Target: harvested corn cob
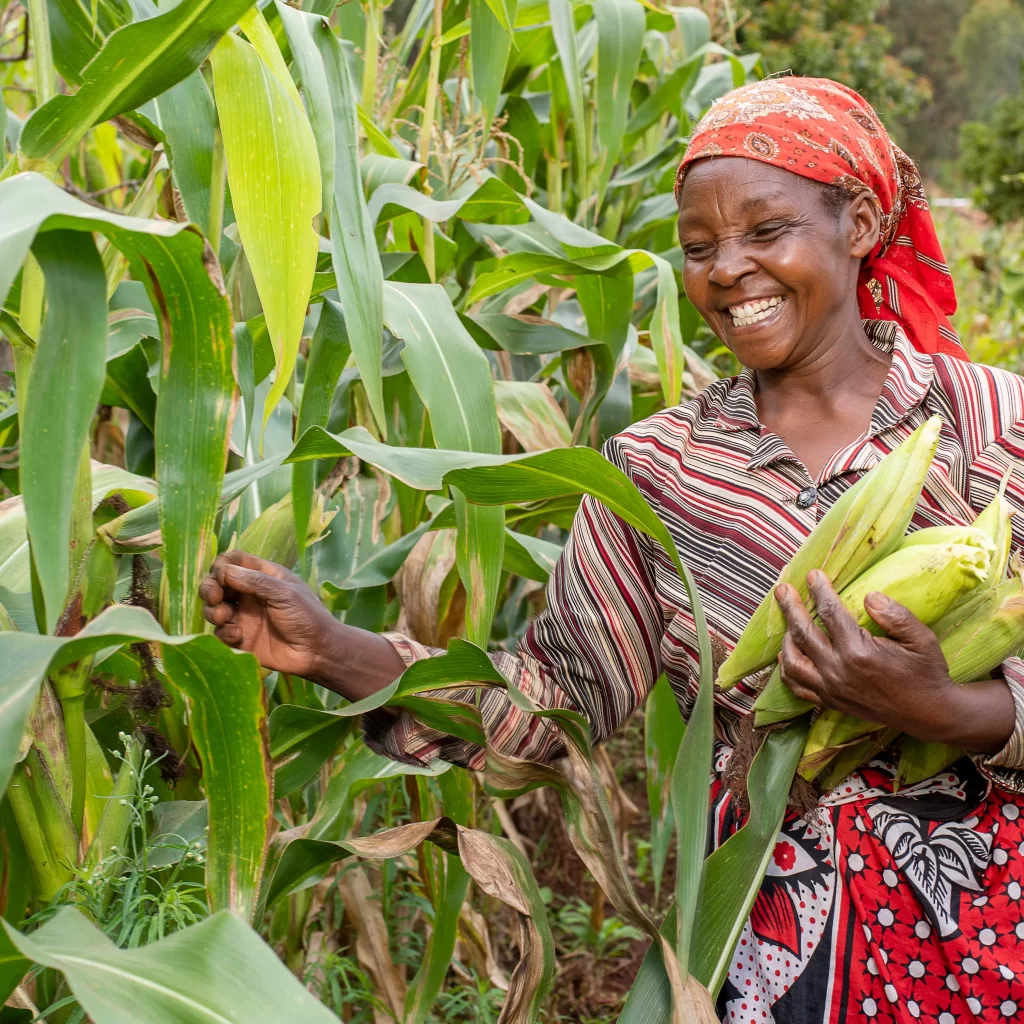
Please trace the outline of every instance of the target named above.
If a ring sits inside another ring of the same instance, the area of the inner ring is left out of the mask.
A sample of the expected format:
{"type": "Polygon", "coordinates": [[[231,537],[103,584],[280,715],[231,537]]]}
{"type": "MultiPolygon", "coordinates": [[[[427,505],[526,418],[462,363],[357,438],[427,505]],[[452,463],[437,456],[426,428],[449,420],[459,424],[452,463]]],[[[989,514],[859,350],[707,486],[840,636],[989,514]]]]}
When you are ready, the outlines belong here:
{"type": "MultiPolygon", "coordinates": [[[[806,576],[815,567],[825,572],[839,590],[894,550],[906,532],[938,442],[942,418],[932,417],[836,501],[801,546],[780,575],[778,582],[795,585],[805,603],[808,599],[806,576]]],[[[780,651],[786,623],[775,597],[773,586],[753,615],[731,654],[719,669],[718,684],[725,689],[773,662],[780,651]]]]}
{"type": "MultiPolygon", "coordinates": [[[[905,606],[926,624],[939,622],[954,604],[981,584],[987,578],[992,546],[983,534],[968,527],[961,527],[963,537],[977,536],[979,544],[952,543],[903,547],[869,569],[840,593],[839,598],[860,626],[878,636],[883,631],[866,611],[864,600],[871,591],[880,591],[905,606]]],[[[754,706],[755,723],[758,727],[787,720],[810,709],[813,705],[793,695],[776,669],[754,706]]]]}

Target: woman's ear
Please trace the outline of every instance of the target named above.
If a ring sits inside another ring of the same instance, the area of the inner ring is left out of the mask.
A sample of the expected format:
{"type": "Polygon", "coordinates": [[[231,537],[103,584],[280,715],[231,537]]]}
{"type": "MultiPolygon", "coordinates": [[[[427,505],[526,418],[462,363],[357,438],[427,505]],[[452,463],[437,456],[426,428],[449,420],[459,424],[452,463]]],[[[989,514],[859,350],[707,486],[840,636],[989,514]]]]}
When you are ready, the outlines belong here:
{"type": "Polygon", "coordinates": [[[870,254],[879,240],[881,229],[881,212],[877,201],[872,192],[864,191],[859,193],[850,201],[846,212],[850,233],[850,255],[855,258],[862,259],[870,254]]]}

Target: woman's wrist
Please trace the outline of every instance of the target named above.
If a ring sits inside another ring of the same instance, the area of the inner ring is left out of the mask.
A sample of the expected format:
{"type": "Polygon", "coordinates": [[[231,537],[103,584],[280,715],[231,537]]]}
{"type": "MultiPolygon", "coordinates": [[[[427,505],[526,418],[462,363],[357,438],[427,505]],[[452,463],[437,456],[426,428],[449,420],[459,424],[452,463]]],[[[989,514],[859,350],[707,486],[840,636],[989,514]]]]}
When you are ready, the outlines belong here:
{"type": "Polygon", "coordinates": [[[405,663],[392,644],[385,638],[372,632],[339,622],[329,615],[318,648],[313,654],[313,664],[310,679],[352,701],[358,701],[386,687],[405,671],[405,663]]]}
{"type": "Polygon", "coordinates": [[[949,682],[939,689],[942,695],[937,701],[941,710],[931,734],[920,738],[930,741],[946,743],[963,749],[973,754],[988,755],[996,753],[1003,748],[1012,735],[1016,722],[1015,704],[1007,683],[1002,678],[963,684],[949,682]]]}

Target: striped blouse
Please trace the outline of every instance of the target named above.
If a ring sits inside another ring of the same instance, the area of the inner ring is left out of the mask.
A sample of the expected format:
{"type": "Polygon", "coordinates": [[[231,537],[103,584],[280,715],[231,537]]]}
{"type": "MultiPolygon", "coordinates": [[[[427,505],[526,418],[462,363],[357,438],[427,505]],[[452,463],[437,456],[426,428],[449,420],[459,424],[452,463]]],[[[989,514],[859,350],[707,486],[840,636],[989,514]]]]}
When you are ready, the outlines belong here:
{"type": "MultiPolygon", "coordinates": [[[[658,413],[609,440],[603,453],[632,480],[666,526],[696,580],[707,613],[716,667],[732,648],[753,611],[798,547],[837,498],[931,415],[942,415],[942,438],[910,528],[967,523],[993,498],[1007,465],[1015,466],[1006,494],[1017,510],[1024,510],[1024,379],[1008,372],[943,356],[917,353],[895,322],[865,321],[874,345],[892,354],[891,365],[867,433],[835,454],[814,479],[781,438],[758,423],[752,372],[714,382],[690,402],[658,413]]],[[[697,694],[697,639],[685,590],[664,549],[589,497],[583,499],[563,553],[548,583],[546,610],[533,621],[516,654],[492,653],[494,665],[541,706],[572,708],[588,718],[596,742],[608,736],[640,706],[662,672],[666,675],[686,718],[697,694]]],[[[405,713],[367,715],[366,736],[371,747],[397,760],[422,764],[438,758],[481,769],[484,750],[427,728],[405,713]]],[[[480,703],[490,743],[506,753],[541,761],[559,753],[557,736],[544,722],[515,708],[499,690],[486,690],[480,703]]],[[[977,761],[984,773],[1004,786],[1024,791],[1024,737],[1024,662],[1012,658],[1003,667],[1017,706],[1017,727],[1003,751],[977,761]]],[[[739,718],[749,712],[766,672],[716,696],[716,727],[720,741],[732,743],[739,718]]],[[[393,632],[387,636],[407,663],[441,653],[393,632]]],[[[1013,521],[1015,546],[1024,542],[1024,515],[1013,521]]]]}

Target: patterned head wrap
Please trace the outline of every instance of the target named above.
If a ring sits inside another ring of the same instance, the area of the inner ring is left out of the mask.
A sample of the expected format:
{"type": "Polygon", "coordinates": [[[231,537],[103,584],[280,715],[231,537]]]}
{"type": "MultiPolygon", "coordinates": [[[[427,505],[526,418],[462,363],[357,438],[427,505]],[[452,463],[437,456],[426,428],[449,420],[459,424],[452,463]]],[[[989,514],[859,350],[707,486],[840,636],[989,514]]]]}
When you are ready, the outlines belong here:
{"type": "Polygon", "coordinates": [[[715,102],[696,128],[677,175],[675,193],[678,204],[686,172],[694,161],[717,156],[742,157],[770,164],[816,181],[840,186],[852,194],[870,190],[881,209],[881,239],[871,254],[864,260],[858,287],[858,299],[862,317],[898,321],[918,351],[967,357],[948,318],[957,309],[955,292],[914,163],[894,144],[871,106],[853,90],[827,79],[793,77],[767,80],[737,88],[715,102]]]}

